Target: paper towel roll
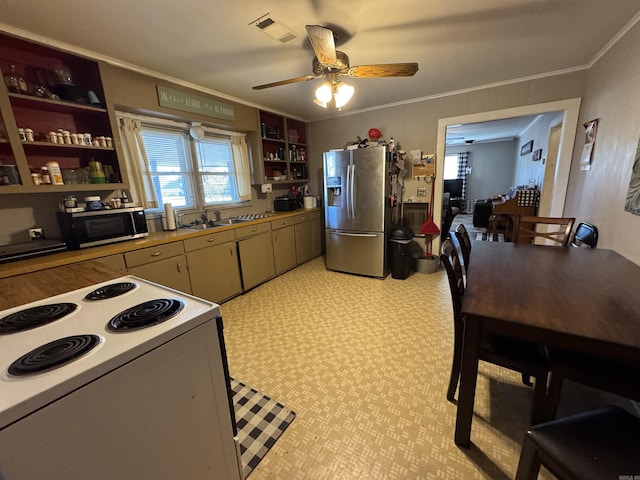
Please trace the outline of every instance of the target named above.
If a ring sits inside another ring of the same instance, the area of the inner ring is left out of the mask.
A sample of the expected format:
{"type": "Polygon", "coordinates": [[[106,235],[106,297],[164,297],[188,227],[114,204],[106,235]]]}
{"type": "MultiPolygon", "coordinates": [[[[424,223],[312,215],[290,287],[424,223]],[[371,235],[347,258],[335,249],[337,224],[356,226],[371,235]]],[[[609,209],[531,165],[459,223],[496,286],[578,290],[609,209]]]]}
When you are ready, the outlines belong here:
{"type": "Polygon", "coordinates": [[[173,208],[171,203],[165,203],[164,206],[165,213],[166,219],[166,229],[169,230],[176,230],[176,226],[173,208]]]}
{"type": "Polygon", "coordinates": [[[318,202],[317,201],[316,197],[310,196],[304,196],[303,199],[303,204],[305,209],[310,209],[315,207],[314,203],[318,202]]]}

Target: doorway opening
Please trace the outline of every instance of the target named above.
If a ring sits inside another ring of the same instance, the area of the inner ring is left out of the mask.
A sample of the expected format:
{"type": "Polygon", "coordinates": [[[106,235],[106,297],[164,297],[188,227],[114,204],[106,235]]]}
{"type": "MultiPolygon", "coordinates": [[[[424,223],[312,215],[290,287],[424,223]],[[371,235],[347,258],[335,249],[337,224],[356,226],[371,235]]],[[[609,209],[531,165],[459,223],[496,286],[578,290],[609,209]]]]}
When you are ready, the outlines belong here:
{"type": "MultiPolygon", "coordinates": [[[[437,158],[441,160],[436,163],[436,176],[434,210],[441,211],[442,203],[444,163],[448,128],[468,124],[479,124],[493,121],[535,116],[549,113],[557,112],[561,119],[559,123],[561,124],[557,149],[556,164],[545,175],[553,175],[549,178],[545,176],[545,181],[549,181],[553,186],[547,194],[545,200],[545,205],[540,204],[539,215],[552,216],[559,216],[563,214],[574,143],[576,136],[581,98],[574,98],[565,100],[492,111],[440,119],[438,123],[437,150],[437,158]]],[[[440,248],[438,244],[435,248],[440,248]]]]}

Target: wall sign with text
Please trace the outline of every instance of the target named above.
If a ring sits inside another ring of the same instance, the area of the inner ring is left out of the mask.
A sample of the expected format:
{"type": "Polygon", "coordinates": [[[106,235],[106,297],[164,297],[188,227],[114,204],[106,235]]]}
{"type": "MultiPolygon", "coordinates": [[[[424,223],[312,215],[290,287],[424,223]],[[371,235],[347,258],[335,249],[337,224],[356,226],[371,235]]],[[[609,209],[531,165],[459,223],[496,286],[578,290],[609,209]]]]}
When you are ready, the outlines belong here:
{"type": "Polygon", "coordinates": [[[194,113],[225,120],[233,121],[235,117],[234,107],[231,105],[215,101],[208,98],[183,92],[163,86],[158,85],[157,89],[159,104],[161,106],[178,110],[194,113]]]}

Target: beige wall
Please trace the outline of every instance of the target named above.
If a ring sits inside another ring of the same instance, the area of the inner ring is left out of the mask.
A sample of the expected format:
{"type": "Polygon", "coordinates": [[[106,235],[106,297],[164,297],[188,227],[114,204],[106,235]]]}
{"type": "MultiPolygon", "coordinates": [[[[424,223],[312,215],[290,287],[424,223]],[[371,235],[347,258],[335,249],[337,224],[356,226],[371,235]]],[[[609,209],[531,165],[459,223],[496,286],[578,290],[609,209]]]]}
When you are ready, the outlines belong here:
{"type": "Polygon", "coordinates": [[[581,110],[580,124],[593,119],[599,119],[599,123],[592,166],[590,171],[581,171],[579,164],[581,151],[584,144],[584,128],[578,132],[575,146],[565,210],[567,214],[595,224],[599,230],[599,247],[612,249],[640,265],[640,248],[637,243],[640,236],[640,217],[624,211],[624,205],[634,158],[640,134],[640,56],[640,25],[636,24],[624,37],[589,70],[588,81],[581,110]]]}
{"type": "MultiPolygon", "coordinates": [[[[640,58],[637,54],[640,49],[640,25],[636,25],[589,70],[529,81],[376,110],[312,123],[309,127],[311,169],[317,176],[314,181],[316,190],[321,188],[322,152],[327,149],[340,147],[359,136],[366,137],[369,128],[379,128],[387,140],[391,137],[405,150],[421,149],[426,153],[434,153],[436,149],[438,119],[476,113],[579,97],[583,98],[579,123],[600,118],[592,170],[580,171],[579,162],[584,139],[584,130],[580,127],[577,132],[564,213],[580,220],[592,222],[600,229],[600,247],[613,249],[640,265],[640,249],[636,240],[640,237],[640,218],[623,210],[635,153],[640,135],[640,58]]],[[[363,80],[357,88],[367,88],[363,80]]]]}

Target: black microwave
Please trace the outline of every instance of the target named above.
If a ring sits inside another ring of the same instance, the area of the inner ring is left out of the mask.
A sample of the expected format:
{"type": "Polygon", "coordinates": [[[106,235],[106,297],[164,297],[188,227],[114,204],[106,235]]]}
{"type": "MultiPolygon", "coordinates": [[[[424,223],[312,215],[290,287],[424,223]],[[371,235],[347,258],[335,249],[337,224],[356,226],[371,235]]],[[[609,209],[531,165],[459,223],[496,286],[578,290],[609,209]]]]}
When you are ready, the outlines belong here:
{"type": "Polygon", "coordinates": [[[127,207],[129,208],[110,209],[69,213],[57,212],[58,221],[62,236],[69,248],[74,249],[100,245],[143,237],[149,234],[143,207],[127,207]]]}

